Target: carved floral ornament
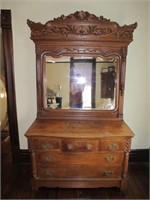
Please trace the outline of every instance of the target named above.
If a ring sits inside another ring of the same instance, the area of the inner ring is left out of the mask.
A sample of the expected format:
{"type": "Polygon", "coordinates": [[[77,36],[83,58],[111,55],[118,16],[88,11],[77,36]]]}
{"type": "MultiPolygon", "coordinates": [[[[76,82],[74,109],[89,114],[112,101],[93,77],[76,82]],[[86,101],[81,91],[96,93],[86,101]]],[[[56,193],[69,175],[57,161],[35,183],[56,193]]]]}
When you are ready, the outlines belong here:
{"type": "Polygon", "coordinates": [[[86,39],[86,36],[91,36],[93,40],[94,39],[105,39],[112,40],[110,39],[117,40],[128,40],[128,42],[131,42],[133,38],[133,32],[137,26],[137,23],[136,23],[129,25],[119,26],[118,23],[110,21],[102,16],[98,17],[93,14],[91,14],[87,12],[82,11],[78,11],[73,14],[71,14],[67,16],[61,15],[61,16],[50,21],[44,24],[32,22],[28,18],[27,23],[31,30],[31,39],[36,40],[44,38],[61,38],[68,39],[77,38],[86,39]]]}

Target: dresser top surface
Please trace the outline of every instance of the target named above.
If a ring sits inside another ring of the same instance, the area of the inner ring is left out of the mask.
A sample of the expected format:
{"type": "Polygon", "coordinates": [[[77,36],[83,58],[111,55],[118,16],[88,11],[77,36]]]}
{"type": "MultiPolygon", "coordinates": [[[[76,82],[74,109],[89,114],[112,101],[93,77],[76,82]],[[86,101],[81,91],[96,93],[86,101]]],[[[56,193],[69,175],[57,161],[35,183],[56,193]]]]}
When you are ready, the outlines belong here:
{"type": "Polygon", "coordinates": [[[82,121],[62,120],[43,120],[39,119],[41,120],[35,120],[31,126],[25,134],[25,136],[29,137],[36,136],[41,136],[62,137],[74,137],[83,138],[102,137],[128,137],[132,137],[135,135],[134,134],[131,130],[126,124],[123,120],[115,121],[82,121]]]}

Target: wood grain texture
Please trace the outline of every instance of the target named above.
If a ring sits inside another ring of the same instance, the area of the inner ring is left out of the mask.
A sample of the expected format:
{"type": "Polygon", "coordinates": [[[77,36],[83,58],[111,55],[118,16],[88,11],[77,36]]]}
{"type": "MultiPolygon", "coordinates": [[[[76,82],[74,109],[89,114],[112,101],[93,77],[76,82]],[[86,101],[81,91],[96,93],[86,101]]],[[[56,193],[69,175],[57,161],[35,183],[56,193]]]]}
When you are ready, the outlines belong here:
{"type": "Polygon", "coordinates": [[[81,187],[118,187],[122,190],[126,190],[129,152],[131,139],[134,135],[133,133],[122,120],[118,121],[101,121],[96,123],[93,121],[74,121],[58,120],[54,121],[48,120],[36,120],[27,132],[26,135],[28,137],[29,149],[31,151],[32,159],[32,189],[37,189],[42,186],[49,187],[74,187],[72,188],[81,187]]]}
{"type": "MultiPolygon", "coordinates": [[[[2,147],[1,166],[1,199],[149,199],[149,162],[141,163],[135,163],[129,164],[128,175],[128,180],[127,191],[125,192],[120,191],[117,187],[104,188],[50,188],[42,187],[37,190],[31,190],[30,177],[31,179],[31,167],[29,164],[13,165],[10,151],[5,152],[2,147]]],[[[10,146],[10,140],[7,140],[7,144],[6,151],[10,146]]]]}
{"type": "Polygon", "coordinates": [[[123,104],[124,94],[125,80],[126,62],[127,50],[128,46],[133,40],[133,33],[137,26],[137,23],[121,26],[117,23],[105,18],[102,16],[98,17],[88,12],[82,11],[77,11],[67,16],[62,15],[56,19],[50,20],[44,24],[34,22],[28,19],[27,23],[31,31],[31,38],[35,44],[36,58],[37,80],[37,118],[44,119],[54,119],[91,120],[99,120],[103,118],[111,119],[122,118],[123,112],[123,104]],[[42,86],[45,85],[46,79],[45,56],[48,55],[57,58],[62,56],[77,57],[90,57],[94,58],[99,57],[115,59],[117,60],[116,83],[116,92],[115,104],[116,106],[114,110],[94,110],[96,109],[88,110],[66,109],[53,109],[49,110],[45,108],[44,99],[46,95],[45,93],[45,87],[42,86]]]}
{"type": "Polygon", "coordinates": [[[57,137],[67,137],[72,138],[76,137],[81,138],[91,138],[110,137],[124,137],[124,136],[128,137],[132,137],[135,135],[134,134],[131,130],[126,124],[123,120],[115,121],[99,120],[101,121],[73,121],[75,122],[68,120],[39,120],[37,119],[25,134],[25,136],[35,136],[37,137],[42,136],[48,137],[46,136],[57,137]]]}
{"type": "Polygon", "coordinates": [[[62,15],[56,19],[50,20],[44,24],[27,20],[27,23],[31,30],[31,39],[35,42],[37,78],[37,118],[29,129],[25,134],[28,139],[29,149],[31,153],[32,167],[32,180],[31,178],[32,189],[36,190],[42,186],[49,187],[75,188],[106,187],[118,187],[123,190],[127,189],[127,177],[129,154],[131,144],[131,140],[134,134],[123,120],[123,106],[125,79],[126,59],[128,46],[133,40],[133,33],[137,26],[137,23],[121,26],[117,23],[105,18],[102,16],[98,17],[85,11],[78,11],[67,16],[62,15]],[[49,110],[46,108],[44,99],[46,95],[45,90],[46,75],[45,56],[49,55],[56,58],[63,56],[76,57],[92,57],[93,59],[99,56],[106,59],[117,59],[116,81],[115,110],[99,110],[93,109],[89,110],[79,109],[53,109],[49,110]]]}

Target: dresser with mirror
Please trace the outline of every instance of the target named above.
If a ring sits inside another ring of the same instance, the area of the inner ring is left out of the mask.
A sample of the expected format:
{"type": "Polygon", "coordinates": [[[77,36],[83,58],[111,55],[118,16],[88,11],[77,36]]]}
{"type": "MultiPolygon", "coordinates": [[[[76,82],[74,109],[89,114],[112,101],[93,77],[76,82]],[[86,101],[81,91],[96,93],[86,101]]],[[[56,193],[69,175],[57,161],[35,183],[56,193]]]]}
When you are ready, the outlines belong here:
{"type": "Polygon", "coordinates": [[[137,23],[121,26],[117,23],[105,18],[102,16],[98,17],[85,11],[78,11],[74,13],[66,16],[62,15],[49,21],[45,24],[32,22],[30,19],[26,21],[31,30],[31,38],[35,44],[36,58],[37,98],[37,118],[25,134],[28,140],[29,150],[31,154],[32,168],[32,177],[31,179],[32,189],[37,189],[40,187],[85,188],[108,187],[118,187],[122,190],[126,190],[127,186],[127,176],[129,155],[131,144],[131,140],[134,134],[126,124],[123,119],[123,105],[125,82],[126,60],[128,46],[133,40],[133,33],[137,26],[137,23]]]}

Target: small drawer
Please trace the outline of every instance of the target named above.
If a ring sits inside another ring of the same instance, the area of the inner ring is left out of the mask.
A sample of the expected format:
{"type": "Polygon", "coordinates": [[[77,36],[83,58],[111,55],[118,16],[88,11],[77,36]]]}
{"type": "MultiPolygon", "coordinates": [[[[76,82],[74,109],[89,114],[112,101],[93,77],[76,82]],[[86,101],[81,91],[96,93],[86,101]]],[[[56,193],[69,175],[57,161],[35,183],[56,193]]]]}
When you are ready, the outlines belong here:
{"type": "Polygon", "coordinates": [[[55,138],[39,137],[33,137],[35,138],[30,138],[29,141],[29,149],[32,150],[52,150],[59,149],[59,139],[55,138]]]}
{"type": "Polygon", "coordinates": [[[114,166],[113,165],[108,167],[109,166],[101,165],[102,166],[92,164],[86,165],[77,165],[71,164],[67,165],[63,164],[57,165],[53,164],[48,166],[38,165],[37,168],[37,177],[42,178],[61,178],[68,179],[66,178],[72,179],[70,178],[77,179],[82,179],[87,178],[85,179],[91,178],[89,179],[98,178],[108,179],[113,178],[121,178],[122,168],[123,167],[118,165],[114,166]]]}
{"type": "Polygon", "coordinates": [[[95,140],[79,139],[67,139],[63,140],[62,138],[61,143],[61,150],[64,152],[94,152],[99,150],[99,140],[95,140]]]}
{"type": "Polygon", "coordinates": [[[101,139],[100,146],[100,150],[105,151],[123,151],[125,150],[126,142],[124,138],[117,138],[115,139],[101,139]]]}

